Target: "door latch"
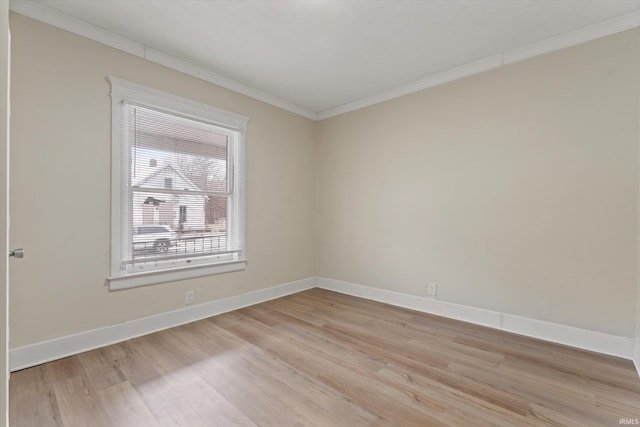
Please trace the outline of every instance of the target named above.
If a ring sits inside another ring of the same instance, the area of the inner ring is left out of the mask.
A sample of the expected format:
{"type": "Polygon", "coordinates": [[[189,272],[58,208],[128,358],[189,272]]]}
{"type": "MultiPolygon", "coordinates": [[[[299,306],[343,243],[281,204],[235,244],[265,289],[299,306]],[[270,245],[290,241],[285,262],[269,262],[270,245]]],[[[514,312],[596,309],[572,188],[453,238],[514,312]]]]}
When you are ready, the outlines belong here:
{"type": "Polygon", "coordinates": [[[22,258],[24,257],[24,249],[22,248],[18,248],[20,249],[16,249],[9,252],[9,257],[22,258]]]}

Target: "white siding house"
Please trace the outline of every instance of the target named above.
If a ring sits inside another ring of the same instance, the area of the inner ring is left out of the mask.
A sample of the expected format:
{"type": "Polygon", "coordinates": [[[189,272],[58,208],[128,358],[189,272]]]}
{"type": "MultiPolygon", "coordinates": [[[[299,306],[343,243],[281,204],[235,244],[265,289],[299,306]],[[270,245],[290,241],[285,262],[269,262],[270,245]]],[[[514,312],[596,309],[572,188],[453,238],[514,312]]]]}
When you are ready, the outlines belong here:
{"type": "Polygon", "coordinates": [[[158,168],[146,177],[133,184],[133,226],[145,224],[159,224],[166,225],[175,230],[201,230],[205,228],[205,212],[206,196],[178,193],[180,191],[201,191],[196,185],[171,165],[166,165],[158,168]],[[165,194],[162,189],[169,190],[165,194]]]}

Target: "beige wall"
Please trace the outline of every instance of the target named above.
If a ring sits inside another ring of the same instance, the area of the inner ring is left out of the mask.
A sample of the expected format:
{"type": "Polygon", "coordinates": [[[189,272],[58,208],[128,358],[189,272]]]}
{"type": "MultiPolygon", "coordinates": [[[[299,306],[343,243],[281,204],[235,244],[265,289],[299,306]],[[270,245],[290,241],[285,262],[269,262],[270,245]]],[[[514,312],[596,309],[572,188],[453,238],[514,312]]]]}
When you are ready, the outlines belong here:
{"type": "Polygon", "coordinates": [[[11,348],[184,307],[184,291],[195,290],[196,304],[315,275],[313,244],[315,196],[314,159],[314,122],[249,98],[19,15],[12,13],[10,22],[13,34],[12,131],[12,245],[25,247],[26,257],[11,270],[11,348]],[[249,263],[246,271],[109,293],[105,279],[109,273],[110,229],[110,108],[109,85],[104,77],[110,74],[203,102],[250,117],[247,135],[247,252],[249,263]]]}
{"type": "MultiPolygon", "coordinates": [[[[7,129],[9,125],[9,117],[8,104],[10,48],[9,33],[9,6],[8,1],[0,0],[0,163],[0,254],[8,253],[7,240],[7,184],[8,150],[9,142],[7,129]]],[[[8,407],[7,403],[8,395],[7,319],[7,258],[3,255],[0,264],[0,425],[4,426],[8,425],[8,407]]]]}
{"type": "Polygon", "coordinates": [[[426,295],[426,282],[438,283],[438,299],[630,337],[634,334],[637,269],[638,179],[638,91],[640,30],[633,30],[474,76],[321,122],[319,129],[318,165],[318,275],[416,295],[426,295]]]}

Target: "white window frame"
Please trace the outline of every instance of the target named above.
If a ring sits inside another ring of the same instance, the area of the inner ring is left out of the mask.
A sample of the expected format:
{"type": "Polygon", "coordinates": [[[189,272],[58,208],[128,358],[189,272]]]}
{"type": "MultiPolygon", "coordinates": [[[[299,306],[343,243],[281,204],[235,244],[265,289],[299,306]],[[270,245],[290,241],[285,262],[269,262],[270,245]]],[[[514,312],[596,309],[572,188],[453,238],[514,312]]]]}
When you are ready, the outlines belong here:
{"type": "Polygon", "coordinates": [[[245,220],[245,133],[249,118],[205,104],[112,76],[107,76],[111,89],[111,175],[111,255],[109,283],[110,290],[117,290],[228,272],[246,269],[245,220]],[[234,146],[235,165],[234,170],[234,194],[231,207],[234,237],[240,244],[240,251],[229,257],[221,257],[219,261],[213,260],[176,267],[137,272],[128,271],[123,262],[123,249],[126,236],[123,230],[123,212],[128,213],[132,208],[129,195],[130,187],[128,182],[122,182],[122,156],[127,148],[121,141],[122,118],[121,113],[122,105],[124,101],[162,110],[180,116],[210,123],[236,132],[237,136],[234,146]]]}

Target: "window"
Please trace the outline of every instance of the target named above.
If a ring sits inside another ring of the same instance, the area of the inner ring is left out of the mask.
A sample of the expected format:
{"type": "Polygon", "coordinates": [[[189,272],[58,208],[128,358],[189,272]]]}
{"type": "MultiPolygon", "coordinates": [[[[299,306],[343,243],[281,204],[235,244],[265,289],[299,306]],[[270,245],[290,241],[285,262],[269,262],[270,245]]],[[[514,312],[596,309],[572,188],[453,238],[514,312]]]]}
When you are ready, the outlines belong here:
{"type": "MultiPolygon", "coordinates": [[[[187,206],[185,205],[181,205],[179,208],[179,222],[182,227],[187,221],[187,206]]],[[[215,222],[215,218],[213,218],[214,223],[215,222]]]]}
{"type": "Polygon", "coordinates": [[[244,244],[244,139],[247,118],[203,104],[110,76],[112,105],[112,239],[110,288],[114,290],[244,269],[246,264],[244,244]]]}

